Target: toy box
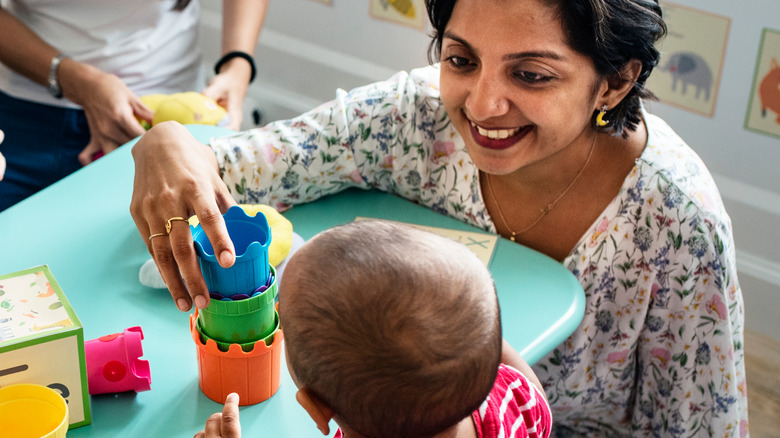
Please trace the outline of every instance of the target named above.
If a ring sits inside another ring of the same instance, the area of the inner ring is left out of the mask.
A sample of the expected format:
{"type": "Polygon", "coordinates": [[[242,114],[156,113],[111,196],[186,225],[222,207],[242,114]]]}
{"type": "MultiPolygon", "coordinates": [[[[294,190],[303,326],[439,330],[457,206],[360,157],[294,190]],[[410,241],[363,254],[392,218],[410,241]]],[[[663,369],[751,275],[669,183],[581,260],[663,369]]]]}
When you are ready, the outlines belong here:
{"type": "Polygon", "coordinates": [[[34,383],[47,386],[58,391],[67,402],[71,429],[92,423],[85,360],[83,327],[48,267],[44,265],[5,275],[0,275],[0,387],[20,383],[34,383]]]}

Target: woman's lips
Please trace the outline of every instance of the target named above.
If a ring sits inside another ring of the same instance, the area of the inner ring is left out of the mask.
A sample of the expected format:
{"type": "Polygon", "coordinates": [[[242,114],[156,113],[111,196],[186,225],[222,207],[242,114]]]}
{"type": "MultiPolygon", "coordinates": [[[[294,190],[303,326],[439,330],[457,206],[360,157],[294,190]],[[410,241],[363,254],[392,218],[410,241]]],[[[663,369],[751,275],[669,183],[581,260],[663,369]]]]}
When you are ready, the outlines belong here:
{"type": "Polygon", "coordinates": [[[487,129],[479,126],[473,122],[469,121],[470,130],[473,138],[477,144],[485,148],[498,150],[505,149],[510,147],[522,139],[531,129],[530,125],[522,128],[504,129],[487,129]]]}

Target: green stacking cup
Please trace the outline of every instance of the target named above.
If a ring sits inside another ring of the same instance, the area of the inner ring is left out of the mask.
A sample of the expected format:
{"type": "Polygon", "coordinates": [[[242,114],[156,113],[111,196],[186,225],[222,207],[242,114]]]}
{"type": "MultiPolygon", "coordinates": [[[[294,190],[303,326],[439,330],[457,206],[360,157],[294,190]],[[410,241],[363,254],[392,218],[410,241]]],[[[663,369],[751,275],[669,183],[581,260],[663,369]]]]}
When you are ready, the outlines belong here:
{"type": "Polygon", "coordinates": [[[209,306],[199,311],[200,326],[205,335],[217,341],[228,343],[237,343],[241,344],[256,341],[264,338],[273,332],[274,328],[275,299],[277,294],[278,284],[275,269],[271,266],[272,281],[270,286],[264,291],[246,299],[225,301],[212,299],[209,306]]]}
{"type": "MultiPolygon", "coordinates": [[[[244,352],[252,352],[256,343],[262,341],[264,342],[266,346],[270,346],[274,340],[280,325],[277,311],[273,313],[275,314],[274,326],[269,334],[262,338],[252,341],[244,343],[238,343],[238,344],[244,352]]],[[[212,339],[216,342],[218,349],[223,352],[227,352],[233,343],[224,342],[216,340],[210,337],[204,333],[199,320],[196,320],[196,329],[201,341],[205,346],[207,339],[212,339]]]]}

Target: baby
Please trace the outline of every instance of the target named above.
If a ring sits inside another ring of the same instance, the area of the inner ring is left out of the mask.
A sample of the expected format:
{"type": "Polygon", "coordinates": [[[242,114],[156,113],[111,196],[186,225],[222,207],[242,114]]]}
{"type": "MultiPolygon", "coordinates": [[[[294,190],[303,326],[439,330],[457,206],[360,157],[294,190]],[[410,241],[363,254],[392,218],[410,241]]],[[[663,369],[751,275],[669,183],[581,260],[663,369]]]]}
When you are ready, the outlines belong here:
{"type": "MultiPolygon", "coordinates": [[[[450,239],[402,225],[377,221],[353,222],[318,234],[293,255],[286,268],[279,292],[279,312],[284,332],[288,370],[299,389],[296,397],[323,434],[329,434],[329,422],[332,418],[340,427],[335,436],[348,438],[421,437],[451,438],[480,437],[548,437],[551,424],[550,410],[538,379],[516,352],[502,339],[498,301],[490,273],[471,251],[450,239]]],[[[240,437],[236,394],[229,395],[222,414],[213,414],[197,437],[240,437]]]]}

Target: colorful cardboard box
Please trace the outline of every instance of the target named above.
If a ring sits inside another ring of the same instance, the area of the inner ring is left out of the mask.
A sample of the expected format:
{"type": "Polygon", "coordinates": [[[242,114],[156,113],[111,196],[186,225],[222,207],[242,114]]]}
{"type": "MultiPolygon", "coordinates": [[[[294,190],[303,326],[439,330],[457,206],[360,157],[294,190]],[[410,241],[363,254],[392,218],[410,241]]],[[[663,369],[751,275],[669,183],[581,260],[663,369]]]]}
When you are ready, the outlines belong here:
{"type": "Polygon", "coordinates": [[[68,403],[70,428],[91,424],[91,415],[84,347],[83,327],[48,267],[44,265],[0,276],[0,387],[20,383],[34,383],[44,385],[57,390],[68,403]]]}

